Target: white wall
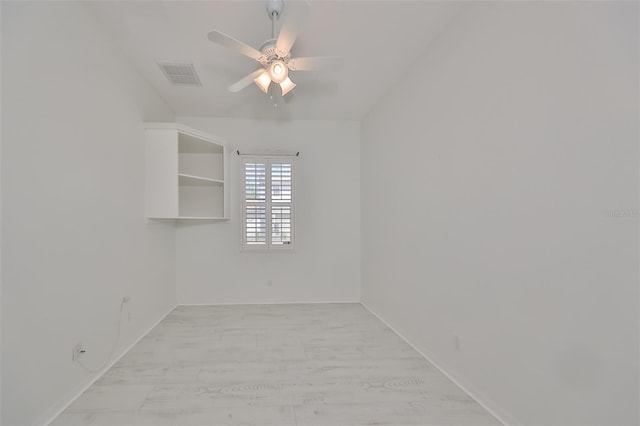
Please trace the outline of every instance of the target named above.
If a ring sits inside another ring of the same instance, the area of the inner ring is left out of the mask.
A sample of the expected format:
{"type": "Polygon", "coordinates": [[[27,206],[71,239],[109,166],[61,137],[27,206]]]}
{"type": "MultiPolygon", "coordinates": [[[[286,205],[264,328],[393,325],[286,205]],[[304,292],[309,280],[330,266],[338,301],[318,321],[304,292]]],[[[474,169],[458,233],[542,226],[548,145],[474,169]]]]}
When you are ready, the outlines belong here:
{"type": "Polygon", "coordinates": [[[630,2],[484,2],[469,6],[433,44],[398,85],[381,100],[362,124],[362,272],[364,302],[510,421],[532,424],[638,424],[638,217],[607,217],[607,210],[638,209],[638,4],[630,2]],[[460,351],[455,350],[454,336],[460,337],[460,351]]]}
{"type": "Polygon", "coordinates": [[[316,121],[265,121],[241,119],[179,118],[178,121],[227,140],[233,152],[260,153],[268,151],[301,152],[296,164],[296,248],[294,253],[253,253],[241,252],[241,176],[239,156],[233,154],[230,158],[231,192],[230,220],[226,222],[197,224],[179,224],[176,232],[177,246],[177,282],[178,302],[184,304],[296,302],[360,301],[360,180],[359,156],[360,126],[358,122],[316,121]]]}
{"type": "Polygon", "coordinates": [[[2,424],[15,425],[45,422],[94,377],[71,362],[72,347],[81,340],[88,351],[83,360],[91,368],[104,362],[115,337],[121,297],[132,297],[125,314],[118,354],[175,305],[175,233],[173,227],[155,223],[147,225],[143,215],[143,120],[172,120],[172,113],[164,103],[132,69],[81,4],[63,3],[2,2],[2,377],[2,424]]]}

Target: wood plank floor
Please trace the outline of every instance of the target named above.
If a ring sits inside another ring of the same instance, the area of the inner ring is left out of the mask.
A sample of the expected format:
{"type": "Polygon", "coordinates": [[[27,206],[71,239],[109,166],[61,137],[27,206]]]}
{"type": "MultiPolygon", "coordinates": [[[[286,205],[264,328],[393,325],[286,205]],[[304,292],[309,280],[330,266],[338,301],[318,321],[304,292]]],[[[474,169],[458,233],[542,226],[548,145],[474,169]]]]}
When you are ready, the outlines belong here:
{"type": "Polygon", "coordinates": [[[396,425],[492,425],[501,424],[360,304],[300,304],[289,305],[179,306],[172,312],[57,418],[52,425],[396,425]]]}

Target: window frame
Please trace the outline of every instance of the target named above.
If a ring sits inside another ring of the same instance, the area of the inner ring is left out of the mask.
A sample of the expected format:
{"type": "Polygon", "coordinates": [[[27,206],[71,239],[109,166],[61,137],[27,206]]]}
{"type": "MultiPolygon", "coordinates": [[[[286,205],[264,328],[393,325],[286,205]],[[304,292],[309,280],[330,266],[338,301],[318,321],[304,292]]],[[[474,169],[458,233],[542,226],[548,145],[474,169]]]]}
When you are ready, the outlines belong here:
{"type": "Polygon", "coordinates": [[[296,157],[292,156],[264,155],[241,155],[241,189],[242,193],[241,202],[241,250],[245,252],[290,252],[295,250],[295,230],[296,222],[295,218],[296,182],[295,161],[296,157]],[[259,202],[251,202],[246,199],[246,163],[252,163],[265,164],[265,201],[264,201],[266,221],[265,228],[266,240],[264,244],[247,244],[247,205],[263,205],[259,202]],[[274,204],[272,201],[272,164],[291,164],[291,202],[278,202],[274,205],[288,205],[290,208],[291,225],[290,230],[290,244],[272,244],[272,207],[274,204]]]}

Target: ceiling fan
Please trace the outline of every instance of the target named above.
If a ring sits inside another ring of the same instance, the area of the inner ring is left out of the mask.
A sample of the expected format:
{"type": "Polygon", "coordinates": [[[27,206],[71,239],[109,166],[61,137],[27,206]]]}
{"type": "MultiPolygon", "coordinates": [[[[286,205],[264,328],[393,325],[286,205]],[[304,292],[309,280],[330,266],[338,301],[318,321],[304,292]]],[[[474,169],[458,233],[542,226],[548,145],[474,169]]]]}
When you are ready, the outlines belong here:
{"type": "Polygon", "coordinates": [[[279,85],[283,96],[290,92],[296,85],[289,76],[289,71],[310,71],[328,67],[339,64],[341,57],[291,57],[291,49],[296,40],[298,30],[302,21],[307,15],[309,7],[306,1],[291,2],[292,6],[297,6],[290,10],[276,38],[276,23],[283,10],[283,0],[267,0],[267,12],[272,22],[272,31],[271,38],[265,41],[258,50],[219,31],[215,30],[208,33],[209,40],[247,56],[259,62],[261,67],[230,86],[229,90],[236,93],[254,82],[263,92],[268,93],[272,83],[279,85]]]}

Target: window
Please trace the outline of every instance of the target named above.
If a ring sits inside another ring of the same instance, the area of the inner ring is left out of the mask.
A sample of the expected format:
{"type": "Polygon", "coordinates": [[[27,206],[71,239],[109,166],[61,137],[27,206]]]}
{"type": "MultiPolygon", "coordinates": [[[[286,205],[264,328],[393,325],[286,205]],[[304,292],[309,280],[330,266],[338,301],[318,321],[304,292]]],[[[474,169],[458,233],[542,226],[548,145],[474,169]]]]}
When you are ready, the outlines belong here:
{"type": "Polygon", "coordinates": [[[258,249],[265,250],[292,250],[294,243],[294,199],[293,184],[294,160],[289,157],[243,157],[242,166],[244,195],[242,208],[243,216],[243,249],[248,250],[258,249]]]}

